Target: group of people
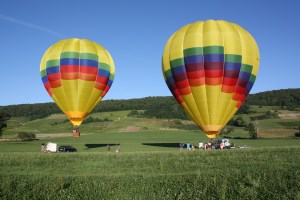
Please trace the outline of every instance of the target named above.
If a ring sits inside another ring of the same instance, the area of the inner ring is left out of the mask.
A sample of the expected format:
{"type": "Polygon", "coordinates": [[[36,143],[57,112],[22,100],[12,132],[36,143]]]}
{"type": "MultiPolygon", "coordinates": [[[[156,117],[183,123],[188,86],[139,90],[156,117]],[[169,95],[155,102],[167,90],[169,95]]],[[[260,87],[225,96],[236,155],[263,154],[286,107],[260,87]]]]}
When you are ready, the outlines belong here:
{"type": "MultiPolygon", "coordinates": [[[[210,141],[206,142],[208,143],[199,142],[198,149],[201,150],[211,150],[213,147],[213,143],[210,141]]],[[[186,150],[194,150],[198,147],[194,145],[189,143],[188,141],[186,144],[186,150]]],[[[180,143],[179,146],[180,151],[182,151],[183,150],[185,145],[184,143],[180,143]]],[[[225,144],[222,142],[221,142],[219,147],[221,150],[225,148],[225,144]]]]}
{"type": "MultiPolygon", "coordinates": [[[[116,153],[119,153],[121,151],[120,144],[116,144],[116,153]]],[[[110,151],[111,149],[110,145],[108,143],[107,145],[107,151],[110,151]]]]}

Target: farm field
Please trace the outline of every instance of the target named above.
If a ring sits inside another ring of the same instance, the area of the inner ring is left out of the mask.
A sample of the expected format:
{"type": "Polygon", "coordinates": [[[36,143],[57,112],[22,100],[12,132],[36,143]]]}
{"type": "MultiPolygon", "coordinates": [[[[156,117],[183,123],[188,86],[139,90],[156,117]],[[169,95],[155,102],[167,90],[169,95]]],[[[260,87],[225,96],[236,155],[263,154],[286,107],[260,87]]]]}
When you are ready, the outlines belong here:
{"type": "MultiPolygon", "coordinates": [[[[118,111],[92,114],[92,118],[107,119],[100,122],[83,124],[81,128],[81,138],[72,138],[70,131],[72,127],[63,115],[59,114],[52,115],[47,118],[31,121],[24,118],[12,118],[8,123],[8,127],[5,131],[3,137],[11,141],[0,141],[0,171],[0,199],[300,199],[300,140],[293,137],[286,132],[294,133],[299,119],[296,113],[292,113],[292,119],[270,119],[261,121],[261,129],[263,133],[271,128],[282,129],[283,135],[278,132],[273,135],[254,140],[248,139],[247,131],[242,128],[236,128],[231,135],[230,141],[238,147],[247,147],[224,150],[211,150],[179,151],[179,143],[185,143],[189,142],[197,146],[199,142],[207,142],[208,138],[200,130],[186,130],[174,129],[169,126],[172,120],[151,119],[128,117],[129,111],[118,111]],[[77,148],[78,153],[44,153],[40,152],[41,143],[53,142],[62,145],[71,145],[77,148]],[[17,133],[22,131],[33,132],[37,135],[38,140],[30,141],[19,141],[14,139],[17,133]],[[117,154],[114,149],[117,143],[121,143],[121,153],[117,154]],[[111,145],[111,150],[107,151],[107,144],[111,145]]],[[[188,120],[181,123],[188,124],[188,120]]]]}

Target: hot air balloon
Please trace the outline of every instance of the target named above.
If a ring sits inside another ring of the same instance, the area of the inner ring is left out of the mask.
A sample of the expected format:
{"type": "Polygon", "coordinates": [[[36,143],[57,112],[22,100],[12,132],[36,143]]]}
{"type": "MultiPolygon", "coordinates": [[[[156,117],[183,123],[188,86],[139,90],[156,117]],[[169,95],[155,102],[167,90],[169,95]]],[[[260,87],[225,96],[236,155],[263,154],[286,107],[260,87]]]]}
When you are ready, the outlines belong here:
{"type": "Polygon", "coordinates": [[[177,31],[170,37],[165,47],[162,60],[162,68],[164,77],[169,89],[180,105],[185,111],[205,133],[210,138],[215,138],[241,106],[249,93],[255,81],[258,71],[260,57],[258,47],[253,37],[247,31],[237,24],[221,20],[209,20],[205,21],[199,21],[192,24],[188,24],[177,31]]]}
{"type": "Polygon", "coordinates": [[[79,136],[77,130],[84,119],[102,99],[111,87],[114,77],[115,72],[114,63],[111,56],[107,50],[95,42],[84,39],[73,38],[59,41],[47,49],[42,58],[40,65],[40,74],[45,88],[57,105],[66,115],[74,126],[75,134],[72,136],[79,136]]]}

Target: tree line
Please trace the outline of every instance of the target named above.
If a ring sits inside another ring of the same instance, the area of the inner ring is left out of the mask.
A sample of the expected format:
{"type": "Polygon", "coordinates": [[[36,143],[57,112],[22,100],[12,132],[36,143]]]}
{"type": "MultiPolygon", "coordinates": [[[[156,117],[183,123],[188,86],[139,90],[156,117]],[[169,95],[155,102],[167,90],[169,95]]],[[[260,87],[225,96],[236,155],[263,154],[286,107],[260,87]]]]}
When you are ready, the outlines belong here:
{"type": "MultiPolygon", "coordinates": [[[[106,112],[128,110],[142,110],[141,117],[151,117],[171,119],[190,119],[181,108],[174,98],[170,96],[164,97],[148,97],[135,99],[121,100],[106,100],[99,103],[92,112],[106,112]]],[[[251,112],[251,105],[270,106],[279,106],[285,109],[294,109],[300,106],[300,89],[286,89],[284,90],[269,91],[249,95],[244,105],[239,109],[238,114],[247,114],[251,112]]],[[[22,116],[27,117],[31,120],[43,118],[56,113],[61,113],[60,109],[53,103],[40,103],[36,104],[25,104],[4,106],[0,106],[0,112],[6,113],[11,117],[20,117],[22,116]]]]}

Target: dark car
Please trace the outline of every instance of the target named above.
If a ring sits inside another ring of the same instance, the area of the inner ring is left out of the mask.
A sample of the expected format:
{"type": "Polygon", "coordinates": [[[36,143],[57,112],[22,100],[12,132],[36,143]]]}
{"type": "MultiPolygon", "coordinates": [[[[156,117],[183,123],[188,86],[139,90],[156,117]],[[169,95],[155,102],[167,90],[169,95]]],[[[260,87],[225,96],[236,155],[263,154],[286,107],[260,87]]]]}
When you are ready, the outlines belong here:
{"type": "Polygon", "coordinates": [[[58,149],[59,152],[77,152],[77,149],[71,146],[60,146],[58,149]]]}

